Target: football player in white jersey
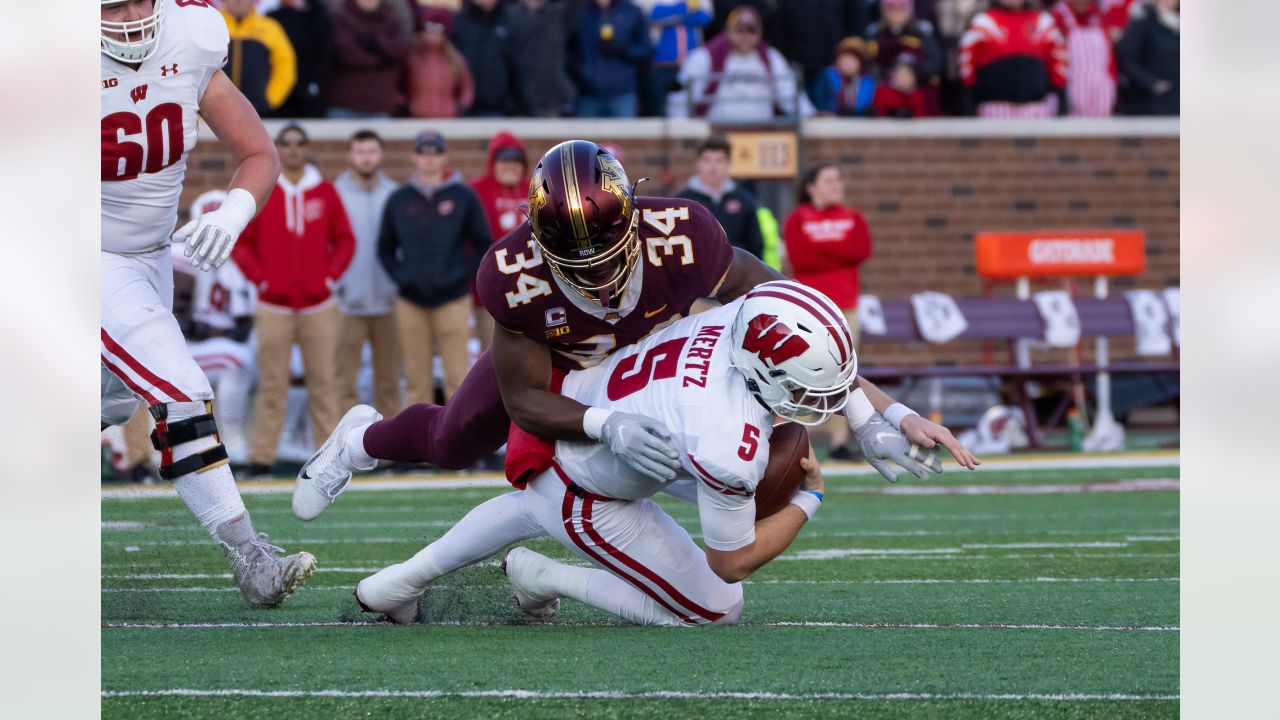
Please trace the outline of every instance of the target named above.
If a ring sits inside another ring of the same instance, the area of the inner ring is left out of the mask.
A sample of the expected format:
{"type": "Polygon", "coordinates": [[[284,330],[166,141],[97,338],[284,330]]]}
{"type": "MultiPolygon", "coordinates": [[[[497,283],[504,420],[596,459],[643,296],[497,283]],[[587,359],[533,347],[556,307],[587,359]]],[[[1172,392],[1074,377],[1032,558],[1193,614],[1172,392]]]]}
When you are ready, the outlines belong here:
{"type": "Polygon", "coordinates": [[[101,135],[102,205],[101,300],[102,426],[126,422],[141,401],[146,403],[157,424],[151,440],[161,456],[160,475],[171,482],[196,518],[223,548],[246,603],[255,607],[279,605],[313,573],[316,559],[306,552],[285,556],[256,533],[236,488],[212,410],[213,393],[207,378],[192,358],[172,312],[173,274],[169,248],[189,153],[197,138],[199,115],[234,157],[235,169],[226,197],[217,210],[204,214],[172,234],[172,242],[184,242],[192,265],[205,273],[224,264],[236,240],[274,187],[280,168],[274,146],[250,104],[222,71],[229,39],[225,21],[207,0],[101,0],[101,135]]]}
{"type": "Polygon", "coordinates": [[[568,373],[558,392],[598,410],[605,435],[614,416],[641,415],[663,422],[680,455],[681,469],[674,480],[661,481],[639,472],[601,443],[558,441],[553,465],[519,491],[500,496],[478,506],[441,538],[411,558],[361,581],[355,595],[365,610],[384,613],[395,622],[414,622],[418,601],[430,582],[447,572],[487,558],[513,542],[549,535],[596,567],[587,568],[559,563],[520,546],[511,550],[502,562],[522,610],[543,620],[554,616],[564,595],[640,624],[685,626],[736,623],[744,603],[740,581],[785,550],[822,503],[823,481],[812,454],[802,463],[807,479],[787,507],[757,522],[753,494],[767,467],[774,416],[812,426],[845,409],[865,419],[875,412],[861,388],[850,392],[857,370],[851,334],[841,312],[826,296],[795,282],[777,281],[761,284],[736,301],[677,322],[590,369],[568,373]],[[649,497],[682,478],[694,482],[705,551],[649,497]]]}

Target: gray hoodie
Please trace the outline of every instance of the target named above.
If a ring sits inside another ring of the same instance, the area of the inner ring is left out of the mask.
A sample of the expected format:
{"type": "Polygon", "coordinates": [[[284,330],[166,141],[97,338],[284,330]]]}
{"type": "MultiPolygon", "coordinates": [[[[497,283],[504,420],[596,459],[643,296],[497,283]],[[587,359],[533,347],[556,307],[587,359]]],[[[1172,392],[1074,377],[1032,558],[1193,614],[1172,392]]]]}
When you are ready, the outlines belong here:
{"type": "Polygon", "coordinates": [[[383,212],[388,198],[398,185],[379,172],[377,184],[369,191],[358,183],[350,170],[337,177],[334,183],[348,215],[356,241],[356,252],[349,267],[338,283],[337,292],[341,313],[360,317],[393,314],[398,290],[396,285],[386,272],[378,258],[377,247],[383,212]]]}

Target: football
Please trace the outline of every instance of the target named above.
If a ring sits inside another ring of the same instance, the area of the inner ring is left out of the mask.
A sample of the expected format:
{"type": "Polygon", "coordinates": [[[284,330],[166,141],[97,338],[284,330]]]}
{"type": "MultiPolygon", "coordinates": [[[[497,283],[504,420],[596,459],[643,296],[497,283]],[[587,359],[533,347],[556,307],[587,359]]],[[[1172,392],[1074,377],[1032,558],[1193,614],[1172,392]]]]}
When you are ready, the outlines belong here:
{"type": "Polygon", "coordinates": [[[810,453],[810,444],[805,426],[791,421],[778,425],[773,429],[770,440],[770,456],[764,477],[756,488],[755,499],[757,520],[770,516],[785,507],[794,493],[803,483],[804,473],[799,461],[810,453]]]}

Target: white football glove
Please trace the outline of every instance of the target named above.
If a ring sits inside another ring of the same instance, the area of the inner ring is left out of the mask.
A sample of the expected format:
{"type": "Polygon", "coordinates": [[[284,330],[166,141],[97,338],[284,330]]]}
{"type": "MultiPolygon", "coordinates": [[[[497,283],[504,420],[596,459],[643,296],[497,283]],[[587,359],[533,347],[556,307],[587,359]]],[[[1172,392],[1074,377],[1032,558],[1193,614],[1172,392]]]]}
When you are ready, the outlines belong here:
{"type": "Polygon", "coordinates": [[[186,243],[185,254],[190,260],[192,266],[203,271],[220,268],[229,257],[237,239],[257,212],[257,204],[252,194],[241,188],[234,188],[228,192],[226,198],[218,209],[204,214],[175,231],[171,237],[173,243],[186,243]]]}
{"type": "Polygon", "coordinates": [[[898,476],[887,461],[892,461],[922,480],[928,480],[931,473],[942,472],[941,460],[935,451],[911,442],[884,417],[877,413],[861,425],[852,430],[861,451],[871,465],[890,482],[896,482],[898,476]]]}
{"type": "Polygon", "coordinates": [[[680,466],[678,455],[671,441],[671,435],[662,423],[646,416],[632,413],[612,412],[601,427],[600,440],[632,467],[639,472],[658,481],[672,480],[680,466]]]}

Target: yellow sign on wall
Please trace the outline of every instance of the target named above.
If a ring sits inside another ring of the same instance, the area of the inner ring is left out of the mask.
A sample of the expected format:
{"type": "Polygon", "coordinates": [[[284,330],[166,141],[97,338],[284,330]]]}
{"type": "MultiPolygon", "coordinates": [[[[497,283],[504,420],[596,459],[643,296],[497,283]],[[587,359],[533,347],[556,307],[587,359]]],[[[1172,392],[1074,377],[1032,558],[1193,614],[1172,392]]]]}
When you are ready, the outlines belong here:
{"type": "Polygon", "coordinates": [[[726,136],[731,145],[730,172],[734,178],[775,179],[791,179],[796,176],[798,144],[795,133],[783,131],[761,132],[729,132],[726,136]]]}

